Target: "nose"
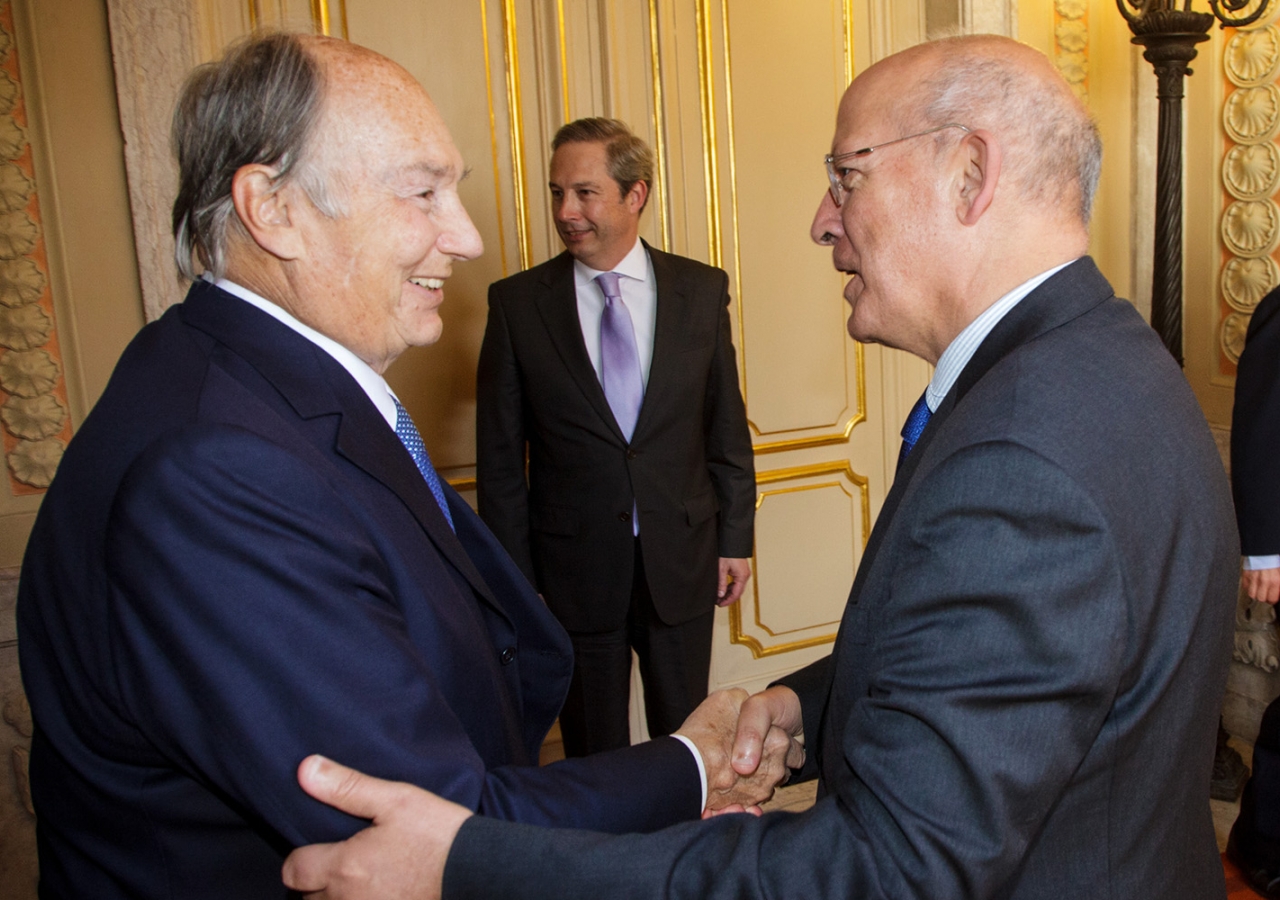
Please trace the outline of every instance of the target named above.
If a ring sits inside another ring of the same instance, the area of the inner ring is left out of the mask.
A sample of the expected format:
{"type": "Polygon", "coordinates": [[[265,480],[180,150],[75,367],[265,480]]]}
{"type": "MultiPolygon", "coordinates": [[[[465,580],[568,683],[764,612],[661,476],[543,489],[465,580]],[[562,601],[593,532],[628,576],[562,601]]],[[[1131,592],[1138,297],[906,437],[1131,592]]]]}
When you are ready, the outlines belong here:
{"type": "Polygon", "coordinates": [[[572,198],[572,194],[566,194],[558,198],[553,198],[553,217],[558,222],[565,222],[574,220],[578,218],[579,210],[576,200],[572,198]]]}
{"type": "Polygon", "coordinates": [[[836,206],[830,192],[824,190],[810,229],[810,237],[816,243],[823,246],[832,246],[843,234],[843,227],[841,219],[841,208],[836,206]]]}
{"type": "Polygon", "coordinates": [[[455,207],[437,241],[437,246],[440,251],[460,260],[468,260],[476,258],[483,253],[483,240],[462,203],[459,199],[454,205],[455,207]]]}

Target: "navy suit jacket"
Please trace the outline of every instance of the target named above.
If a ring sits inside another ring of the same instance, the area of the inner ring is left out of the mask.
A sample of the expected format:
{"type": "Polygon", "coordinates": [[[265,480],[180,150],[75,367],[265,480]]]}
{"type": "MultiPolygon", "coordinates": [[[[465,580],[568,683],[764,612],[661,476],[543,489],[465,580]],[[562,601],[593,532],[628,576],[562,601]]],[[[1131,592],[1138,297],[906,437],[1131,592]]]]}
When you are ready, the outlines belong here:
{"type": "Polygon", "coordinates": [[[492,817],[623,831],[651,829],[698,814],[697,766],[674,739],[538,769],[538,750],[563,701],[573,662],[567,637],[490,532],[450,488],[444,488],[457,531],[451,531],[411,458],[355,380],[323,350],[251,305],[201,281],[181,304],[141,331],[124,354],[102,398],[69,447],[33,530],[22,570],[18,608],[21,666],[36,725],[31,764],[44,898],[281,898],[280,859],[292,846],[347,837],[364,823],[309,799],[294,781],[300,759],[315,751],[388,778],[418,783],[492,817]]]}
{"type": "Polygon", "coordinates": [[[1246,338],[1246,345],[1238,364],[1231,437],[1232,483],[1243,554],[1247,556],[1267,556],[1280,554],[1280,466],[1277,462],[1277,451],[1280,447],[1280,288],[1270,292],[1257,306],[1252,316],[1246,338]]]}
{"type": "Polygon", "coordinates": [[[1058,900],[1063,897],[1201,900],[1224,896],[1224,882],[1207,799],[1217,717],[1226,678],[1238,571],[1237,539],[1224,471],[1202,414],[1173,358],[1129,304],[1117,299],[1090,259],[1083,259],[1055,274],[1025,298],[990,333],[938,409],[892,486],[866,547],[831,656],[783,680],[799,694],[819,800],[802,815],[725,816],[648,835],[610,838],[469,819],[457,836],[445,872],[445,898],[678,898],[848,897],[860,900],[1058,900]],[[500,874],[482,861],[503,858],[500,874]]]}

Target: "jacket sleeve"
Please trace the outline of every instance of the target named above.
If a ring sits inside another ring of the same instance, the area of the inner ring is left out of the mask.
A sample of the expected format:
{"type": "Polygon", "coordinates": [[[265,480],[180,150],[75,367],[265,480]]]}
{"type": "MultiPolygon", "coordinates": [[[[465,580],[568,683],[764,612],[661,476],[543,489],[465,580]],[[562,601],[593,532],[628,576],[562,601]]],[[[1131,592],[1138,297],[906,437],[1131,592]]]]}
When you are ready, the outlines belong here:
{"type": "MultiPolygon", "coordinates": [[[[1124,581],[1105,519],[1084,491],[1056,466],[1028,451],[1012,446],[986,446],[956,456],[936,468],[922,485],[894,566],[893,595],[873,643],[856,648],[875,657],[875,674],[868,694],[851,700],[847,719],[825,725],[834,735],[822,744],[829,793],[806,812],[721,817],[652,834],[614,837],[571,831],[551,831],[470,820],[458,835],[446,865],[444,896],[449,900],[485,896],[521,898],[702,898],[720,900],[808,895],[893,900],[963,897],[979,900],[1008,896],[1010,881],[1099,734],[1117,689],[1127,610],[1124,581]],[[1009,484],[1032,485],[1032,491],[1009,491],[1009,484]],[[500,874],[491,871],[494,858],[504,859],[500,874]]],[[[833,693],[841,690],[837,657],[833,693]]]]}
{"type": "MultiPolygon", "coordinates": [[[[545,767],[506,765],[518,752],[491,735],[485,747],[462,726],[456,711],[471,689],[476,699],[511,696],[484,683],[501,665],[456,671],[457,661],[495,651],[487,642],[450,655],[452,670],[424,649],[444,640],[421,630],[429,621],[473,635],[476,609],[463,601],[444,565],[423,569],[440,577],[413,596],[397,596],[388,573],[384,536],[371,533],[368,518],[313,461],[243,429],[201,425],[161,443],[135,463],[114,505],[106,551],[112,604],[111,651],[120,704],[153,754],[151,765],[194,780],[263,830],[280,847],[348,837],[366,823],[312,801],[295,783],[296,766],[313,752],[432,789],[485,815],[548,824],[570,823],[616,831],[646,830],[699,814],[697,766],[678,740],[545,767]],[[407,616],[407,606],[442,597],[434,618],[407,616]]],[[[415,536],[404,551],[431,554],[432,544],[415,536]]]]}
{"type": "Polygon", "coordinates": [[[512,343],[499,284],[490,286],[488,320],[479,358],[477,377],[476,437],[477,441],[477,498],[479,514],[530,581],[537,586],[530,545],[529,496],[526,468],[527,456],[522,379],[512,343]]]}
{"type": "Polygon", "coordinates": [[[718,551],[720,557],[749,558],[754,552],[754,524],[756,493],[753,450],[739,381],[728,308],[730,299],[727,288],[727,275],[718,269],[718,309],[716,344],[706,389],[707,449],[707,467],[719,504],[718,535],[718,551]]]}

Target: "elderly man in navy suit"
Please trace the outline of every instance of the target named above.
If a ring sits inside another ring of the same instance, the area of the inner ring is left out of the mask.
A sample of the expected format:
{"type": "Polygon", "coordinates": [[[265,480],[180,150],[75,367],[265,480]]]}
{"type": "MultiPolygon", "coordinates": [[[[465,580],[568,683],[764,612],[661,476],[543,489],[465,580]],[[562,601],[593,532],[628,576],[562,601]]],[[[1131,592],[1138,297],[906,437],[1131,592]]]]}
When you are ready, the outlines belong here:
{"type": "Polygon", "coordinates": [[[841,102],[813,235],[847,276],[850,335],[908,350],[937,366],[932,381],[907,422],[900,467],[866,547],[832,654],[745,702],[739,723],[740,769],[750,771],[759,736],[770,722],[806,739],[819,798],[806,812],[723,816],[646,835],[607,836],[492,821],[411,787],[370,780],[318,758],[304,763],[299,776],[311,791],[375,822],[346,844],[297,850],[284,870],[287,883],[321,897],[679,898],[794,897],[1005,900],[1159,897],[1198,900],[1224,896],[1224,881],[1207,800],[1217,718],[1229,657],[1238,545],[1225,474],[1201,411],[1177,365],[1131,305],[1118,299],[1085,252],[1101,148],[1092,121],[1052,64],[1037,51],[1002,37],[972,36],[919,45],[859,74],[841,102]],[[359,873],[376,869],[382,884],[368,892],[359,873]]]}
{"type": "Polygon", "coordinates": [[[715,695],[671,737],[614,753],[538,768],[538,749],[565,696],[573,660],[568,640],[520,571],[472,511],[436,474],[417,429],[382,375],[404,350],[439,339],[443,288],[455,263],[481,253],[481,241],[458,197],[464,164],[428,95],[401,67],[361,47],[324,38],[276,35],[254,38],[191,77],[173,126],[182,184],[173,212],[179,265],[195,282],[186,300],[142,331],[125,352],[100,402],[71,443],[35,525],[23,567],[18,611],[23,675],[36,722],[30,780],[37,813],[42,898],[282,898],[279,864],[291,846],[351,835],[362,823],[306,797],[293,778],[300,759],[318,748],[385,776],[420,784],[490,817],[618,831],[643,831],[699,815],[709,779],[712,805],[761,800],[782,768],[737,792],[728,757],[740,695],[715,695]]]}

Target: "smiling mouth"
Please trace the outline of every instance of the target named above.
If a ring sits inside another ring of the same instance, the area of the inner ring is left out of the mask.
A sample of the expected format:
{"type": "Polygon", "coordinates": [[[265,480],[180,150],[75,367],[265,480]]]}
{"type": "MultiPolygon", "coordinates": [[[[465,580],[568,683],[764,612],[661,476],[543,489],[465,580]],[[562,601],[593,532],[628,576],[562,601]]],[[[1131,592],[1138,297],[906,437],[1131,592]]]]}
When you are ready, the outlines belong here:
{"type": "Polygon", "coordinates": [[[410,277],[408,281],[417,286],[430,290],[438,290],[442,288],[444,283],[444,279],[436,278],[410,277]]]}

